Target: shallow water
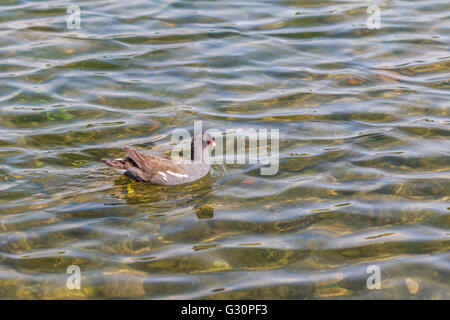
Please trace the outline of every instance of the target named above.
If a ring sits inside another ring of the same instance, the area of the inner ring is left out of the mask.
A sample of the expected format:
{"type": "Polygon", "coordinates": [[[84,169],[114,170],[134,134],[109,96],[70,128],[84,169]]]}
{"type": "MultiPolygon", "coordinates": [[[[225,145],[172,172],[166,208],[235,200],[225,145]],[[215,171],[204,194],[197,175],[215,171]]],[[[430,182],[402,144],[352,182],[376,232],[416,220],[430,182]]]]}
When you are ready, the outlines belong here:
{"type": "Polygon", "coordinates": [[[367,29],[368,2],[352,1],[204,1],[75,1],[81,7],[81,30],[66,29],[67,1],[29,1],[1,0],[0,17],[0,298],[38,299],[69,298],[209,298],[318,299],[322,298],[449,299],[450,202],[449,33],[449,0],[407,1],[385,1],[381,3],[381,29],[367,29]],[[100,163],[102,157],[123,156],[122,146],[135,146],[161,154],[170,150],[170,134],[174,128],[192,129],[195,120],[202,120],[204,128],[275,128],[280,130],[280,169],[276,176],[262,176],[254,165],[215,165],[209,176],[187,186],[165,187],[136,183],[100,163]],[[81,271],[81,290],[69,290],[66,285],[68,266],[77,265],[81,271]],[[367,289],[368,266],[380,267],[381,290],[367,289]]]}

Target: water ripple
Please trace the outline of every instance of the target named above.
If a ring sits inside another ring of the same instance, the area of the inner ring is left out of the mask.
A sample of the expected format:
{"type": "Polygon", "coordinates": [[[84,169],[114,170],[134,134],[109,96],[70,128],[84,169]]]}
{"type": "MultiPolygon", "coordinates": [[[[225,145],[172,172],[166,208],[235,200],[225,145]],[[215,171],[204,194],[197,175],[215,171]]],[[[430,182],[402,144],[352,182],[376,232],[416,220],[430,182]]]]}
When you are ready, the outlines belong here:
{"type": "Polygon", "coordinates": [[[77,299],[102,298],[319,299],[340,298],[363,299],[448,299],[450,231],[449,178],[449,106],[448,1],[438,0],[416,3],[400,0],[381,3],[381,29],[367,29],[367,4],[337,0],[317,1],[260,1],[244,4],[238,1],[127,1],[126,6],[118,2],[93,0],[81,2],[81,30],[69,30],[66,26],[66,2],[10,0],[0,5],[0,82],[0,297],[8,299],[77,299]],[[99,159],[124,155],[121,149],[128,144],[167,155],[171,147],[169,136],[174,127],[191,129],[195,120],[203,120],[204,128],[276,128],[280,130],[280,162],[277,176],[260,176],[259,165],[215,164],[207,178],[185,186],[167,187],[135,183],[103,166],[99,159]],[[82,290],[75,291],[66,289],[66,268],[76,264],[82,269],[82,290]],[[368,265],[382,268],[382,290],[367,290],[368,265]]]}

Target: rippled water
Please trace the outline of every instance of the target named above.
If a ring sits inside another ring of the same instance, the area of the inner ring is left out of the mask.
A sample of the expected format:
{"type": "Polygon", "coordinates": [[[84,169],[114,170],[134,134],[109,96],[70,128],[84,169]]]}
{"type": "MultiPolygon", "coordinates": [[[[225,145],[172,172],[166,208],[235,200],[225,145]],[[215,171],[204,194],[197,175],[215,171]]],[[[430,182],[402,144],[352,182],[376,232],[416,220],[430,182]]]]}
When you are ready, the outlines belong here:
{"type": "Polygon", "coordinates": [[[449,0],[385,1],[380,4],[381,29],[369,30],[366,24],[370,2],[352,1],[124,1],[76,1],[81,9],[81,29],[69,30],[66,24],[68,1],[0,1],[0,298],[244,298],[248,299],[385,298],[449,299],[450,202],[449,28],[449,0]],[[192,129],[194,120],[202,120],[205,128],[275,128],[280,130],[280,172],[273,176],[261,176],[255,165],[214,166],[209,176],[195,183],[172,188],[133,182],[100,163],[102,157],[123,156],[122,146],[136,146],[161,154],[170,150],[170,134],[174,128],[192,129]],[[72,264],[81,268],[81,290],[66,289],[66,268],[72,264]],[[369,265],[381,268],[381,290],[369,290],[366,285],[369,265]]]}

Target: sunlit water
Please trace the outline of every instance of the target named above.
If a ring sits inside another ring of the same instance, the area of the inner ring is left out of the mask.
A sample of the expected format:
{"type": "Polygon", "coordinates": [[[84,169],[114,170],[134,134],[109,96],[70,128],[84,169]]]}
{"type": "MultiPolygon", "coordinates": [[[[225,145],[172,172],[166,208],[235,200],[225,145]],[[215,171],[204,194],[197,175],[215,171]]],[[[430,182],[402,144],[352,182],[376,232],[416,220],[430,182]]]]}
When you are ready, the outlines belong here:
{"type": "Polygon", "coordinates": [[[368,29],[369,2],[356,1],[75,1],[81,7],[81,29],[67,29],[67,1],[27,1],[1,0],[0,15],[0,298],[50,299],[57,298],[230,298],[263,299],[377,298],[450,299],[450,207],[449,24],[449,0],[384,1],[380,3],[381,29],[368,29]],[[165,155],[171,149],[170,134],[174,128],[192,129],[195,120],[202,120],[205,128],[280,129],[280,169],[277,175],[263,177],[256,165],[215,165],[207,178],[185,186],[163,187],[134,182],[100,163],[102,157],[124,156],[121,148],[129,145],[165,155]],[[81,271],[81,290],[66,288],[68,266],[77,265],[81,271]],[[368,290],[368,266],[380,267],[381,289],[368,290]]]}

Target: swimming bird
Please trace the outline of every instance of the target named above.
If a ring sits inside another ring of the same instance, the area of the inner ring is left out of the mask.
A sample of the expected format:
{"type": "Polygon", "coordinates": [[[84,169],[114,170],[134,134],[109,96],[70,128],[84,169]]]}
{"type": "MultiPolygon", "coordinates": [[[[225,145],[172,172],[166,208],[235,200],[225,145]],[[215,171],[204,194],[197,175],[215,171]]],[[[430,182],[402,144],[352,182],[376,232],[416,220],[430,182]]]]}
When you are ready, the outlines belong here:
{"type": "Polygon", "coordinates": [[[199,179],[205,176],[210,170],[209,146],[215,146],[215,141],[207,134],[203,135],[199,134],[192,139],[191,144],[191,160],[184,162],[176,159],[142,153],[132,148],[126,147],[123,149],[128,157],[113,159],[102,159],[103,162],[109,166],[122,171],[125,175],[138,181],[161,185],[176,185],[191,182],[199,179]]]}

